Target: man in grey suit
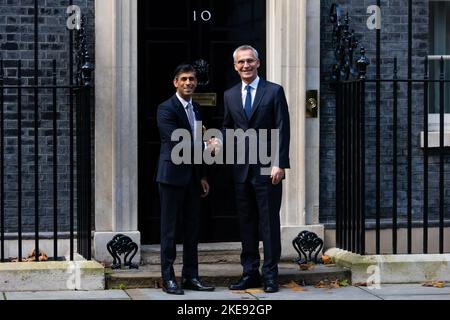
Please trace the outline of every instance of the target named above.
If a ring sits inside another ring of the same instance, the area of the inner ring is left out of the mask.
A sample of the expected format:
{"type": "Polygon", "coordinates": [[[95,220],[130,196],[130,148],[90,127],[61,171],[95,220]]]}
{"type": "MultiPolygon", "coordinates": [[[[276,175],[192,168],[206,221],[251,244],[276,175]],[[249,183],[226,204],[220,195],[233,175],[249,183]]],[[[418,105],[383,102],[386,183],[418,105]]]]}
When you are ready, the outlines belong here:
{"type": "MultiPolygon", "coordinates": [[[[233,165],[236,199],[242,245],[241,262],[243,269],[243,275],[237,283],[230,285],[230,290],[242,290],[261,286],[259,239],[262,238],[264,249],[264,262],[262,268],[262,276],[264,291],[269,293],[278,291],[278,265],[281,255],[280,224],[280,211],[282,195],[282,181],[285,177],[285,169],[289,169],[290,122],[287,103],[284,91],[281,86],[262,79],[258,75],[258,69],[260,65],[259,54],[253,47],[246,45],[236,49],[233,55],[235,68],[242,81],[224,93],[224,116],[223,129],[245,130],[254,129],[258,132],[266,129],[269,133],[275,128],[278,132],[277,151],[277,163],[270,163],[268,169],[271,175],[264,175],[261,170],[266,166],[260,161],[250,164],[248,153],[258,149],[249,142],[245,142],[245,163],[233,165]]],[[[257,134],[258,146],[261,135],[257,134]]],[[[269,136],[268,145],[272,145],[269,136]]]]}

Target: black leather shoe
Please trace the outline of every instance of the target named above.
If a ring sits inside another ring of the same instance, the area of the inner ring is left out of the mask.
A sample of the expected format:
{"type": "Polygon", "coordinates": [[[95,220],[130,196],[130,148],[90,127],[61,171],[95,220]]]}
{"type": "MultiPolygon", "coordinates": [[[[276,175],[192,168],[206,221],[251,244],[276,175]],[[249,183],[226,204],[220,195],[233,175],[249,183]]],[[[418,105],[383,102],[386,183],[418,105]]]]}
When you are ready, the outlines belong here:
{"type": "Polygon", "coordinates": [[[251,288],[256,288],[261,287],[261,278],[259,274],[255,275],[244,275],[240,278],[238,282],[234,284],[231,284],[229,287],[230,290],[243,290],[251,288]]]}
{"type": "Polygon", "coordinates": [[[276,280],[274,279],[266,279],[264,282],[264,292],[269,293],[274,293],[279,291],[279,286],[276,280]]]}
{"type": "Polygon", "coordinates": [[[170,294],[179,295],[183,295],[184,293],[184,291],[178,287],[178,286],[175,280],[166,280],[168,281],[163,281],[163,283],[162,290],[167,293],[170,294]]]}
{"type": "Polygon", "coordinates": [[[213,291],[215,288],[211,286],[206,286],[197,278],[191,278],[189,279],[183,279],[182,284],[183,289],[189,290],[202,291],[213,291]]]}

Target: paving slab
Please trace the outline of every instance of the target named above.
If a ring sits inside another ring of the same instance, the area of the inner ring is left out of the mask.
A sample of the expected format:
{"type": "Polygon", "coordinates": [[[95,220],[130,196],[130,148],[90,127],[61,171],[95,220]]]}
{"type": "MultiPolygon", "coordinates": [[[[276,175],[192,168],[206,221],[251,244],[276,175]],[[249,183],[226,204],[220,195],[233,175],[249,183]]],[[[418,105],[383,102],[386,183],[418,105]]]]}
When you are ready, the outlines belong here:
{"type": "Polygon", "coordinates": [[[316,288],[312,286],[301,287],[301,291],[294,291],[291,289],[285,288],[281,288],[279,292],[275,293],[266,293],[264,292],[251,294],[259,300],[381,300],[381,299],[357,287],[345,287],[334,289],[316,288]]]}
{"type": "Polygon", "coordinates": [[[379,289],[374,288],[372,290],[366,287],[359,287],[363,290],[383,299],[388,300],[435,300],[450,300],[450,286],[446,286],[442,288],[428,287],[424,286],[421,284],[381,284],[379,289]]]}
{"type": "Polygon", "coordinates": [[[139,289],[117,290],[95,291],[46,291],[24,292],[0,292],[0,300],[131,300],[152,300],[156,301],[169,300],[223,300],[248,301],[291,300],[296,301],[307,300],[450,300],[450,286],[442,288],[424,287],[420,284],[384,285],[378,289],[371,290],[366,287],[355,287],[353,286],[335,289],[316,288],[312,286],[307,286],[295,289],[285,288],[281,288],[279,292],[270,294],[265,293],[260,289],[255,289],[244,291],[231,291],[224,287],[217,287],[214,292],[199,292],[186,290],[185,295],[179,296],[166,294],[160,289],[139,289]]]}
{"type": "Polygon", "coordinates": [[[450,299],[450,295],[396,295],[392,296],[383,296],[383,300],[400,300],[404,301],[415,300],[434,300],[449,301],[450,299]]]}
{"type": "Polygon", "coordinates": [[[336,289],[327,289],[315,288],[311,286],[302,287],[301,292],[286,288],[281,288],[279,292],[270,294],[265,292],[261,289],[253,289],[246,292],[242,291],[231,291],[226,288],[218,288],[213,292],[205,292],[185,291],[185,295],[178,296],[174,295],[169,295],[165,293],[160,289],[132,289],[126,290],[130,297],[134,300],[245,300],[252,301],[257,300],[261,301],[268,300],[382,300],[378,297],[357,287],[348,287],[336,289]]]}
{"type": "Polygon", "coordinates": [[[250,294],[241,292],[233,292],[225,288],[217,288],[212,292],[201,292],[186,290],[184,295],[170,295],[164,292],[160,289],[130,289],[126,290],[129,296],[134,300],[251,300],[258,300],[250,294]]]}
{"type": "Polygon", "coordinates": [[[48,291],[26,292],[5,292],[6,300],[130,300],[130,298],[125,291],[121,290],[106,290],[104,291],[48,291]]]}

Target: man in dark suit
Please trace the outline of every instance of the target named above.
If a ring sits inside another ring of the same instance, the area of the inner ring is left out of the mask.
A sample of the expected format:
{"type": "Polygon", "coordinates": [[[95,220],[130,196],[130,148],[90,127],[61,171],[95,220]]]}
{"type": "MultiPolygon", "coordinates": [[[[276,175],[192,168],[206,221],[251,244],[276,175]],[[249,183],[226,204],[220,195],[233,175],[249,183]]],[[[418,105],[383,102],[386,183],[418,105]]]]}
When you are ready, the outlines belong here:
{"type": "Polygon", "coordinates": [[[199,279],[198,270],[198,254],[197,250],[200,218],[200,199],[207,196],[209,192],[209,185],[203,173],[201,164],[194,164],[192,157],[188,163],[175,164],[171,152],[178,143],[182,143],[190,149],[188,153],[193,154],[194,141],[202,141],[199,138],[195,139],[197,122],[200,120],[198,112],[198,105],[191,100],[197,85],[196,70],[190,65],[185,64],[177,67],[175,71],[173,83],[177,92],[168,100],[159,105],[157,112],[157,120],[161,141],[161,147],[157,173],[157,180],[159,186],[161,209],[161,268],[164,291],[170,294],[183,294],[184,292],[176,282],[173,264],[176,258],[176,233],[177,221],[183,221],[183,254],[182,287],[186,289],[201,291],[213,291],[214,287],[205,286],[199,279]],[[188,141],[172,141],[172,135],[176,129],[183,129],[188,133],[188,141]]]}
{"type": "Polygon", "coordinates": [[[262,268],[262,278],[265,292],[277,292],[279,288],[278,281],[278,265],[281,255],[280,224],[280,211],[282,195],[282,181],[285,177],[285,169],[290,167],[289,159],[290,123],[287,102],[283,88],[279,85],[261,79],[258,75],[258,70],[260,63],[258,52],[252,47],[247,45],[237,48],[233,55],[235,69],[239,74],[242,81],[224,93],[224,129],[241,129],[245,131],[253,128],[257,133],[257,146],[248,141],[245,142],[245,161],[241,164],[235,163],[233,167],[234,175],[237,207],[242,245],[241,262],[243,269],[243,274],[238,282],[230,286],[230,290],[241,290],[261,286],[259,240],[262,236],[264,251],[264,262],[262,268]],[[271,150],[270,132],[274,129],[278,130],[278,152],[275,156],[276,162],[268,165],[269,174],[265,175],[261,171],[265,166],[260,160],[252,164],[249,160],[249,152],[257,152],[261,137],[260,130],[268,130],[268,150],[271,150]]]}

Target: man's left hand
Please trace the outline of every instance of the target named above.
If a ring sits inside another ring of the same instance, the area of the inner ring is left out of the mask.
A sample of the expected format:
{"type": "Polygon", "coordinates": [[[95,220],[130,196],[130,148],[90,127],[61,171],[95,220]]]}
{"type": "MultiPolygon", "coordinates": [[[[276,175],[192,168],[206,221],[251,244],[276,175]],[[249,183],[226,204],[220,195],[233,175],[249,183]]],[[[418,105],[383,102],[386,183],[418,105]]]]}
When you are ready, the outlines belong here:
{"type": "Polygon", "coordinates": [[[284,179],[285,175],[285,170],[278,167],[273,167],[272,170],[271,174],[272,182],[273,185],[277,185],[284,179]]]}

